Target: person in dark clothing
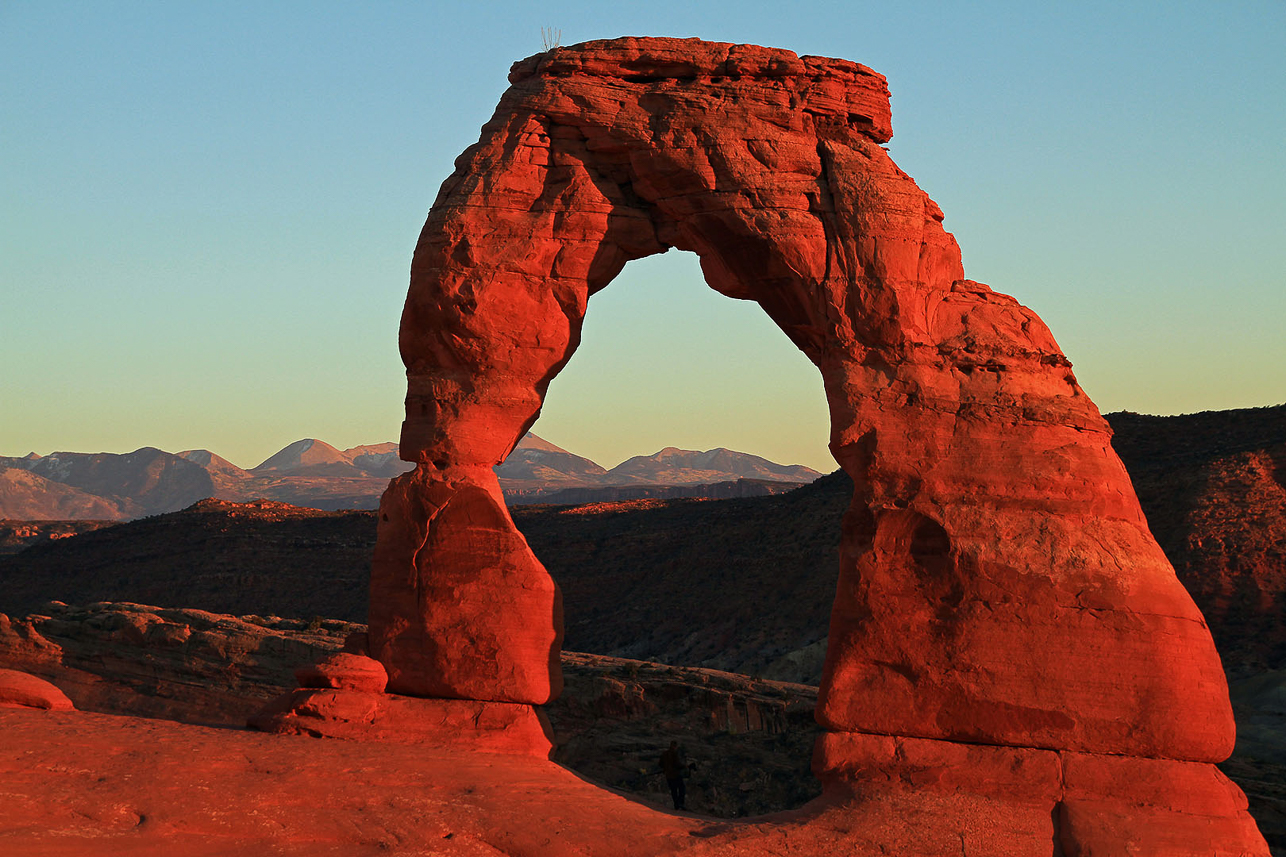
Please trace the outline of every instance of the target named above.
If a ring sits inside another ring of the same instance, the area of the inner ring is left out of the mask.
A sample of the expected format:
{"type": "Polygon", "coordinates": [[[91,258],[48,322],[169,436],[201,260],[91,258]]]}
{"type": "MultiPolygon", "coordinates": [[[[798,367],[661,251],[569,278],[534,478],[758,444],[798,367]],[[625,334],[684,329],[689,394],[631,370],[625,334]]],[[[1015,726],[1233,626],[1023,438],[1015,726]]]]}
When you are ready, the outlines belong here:
{"type": "Polygon", "coordinates": [[[682,756],[677,741],[671,741],[670,746],[661,756],[661,767],[670,790],[675,810],[685,810],[685,785],[683,777],[684,767],[682,756]]]}

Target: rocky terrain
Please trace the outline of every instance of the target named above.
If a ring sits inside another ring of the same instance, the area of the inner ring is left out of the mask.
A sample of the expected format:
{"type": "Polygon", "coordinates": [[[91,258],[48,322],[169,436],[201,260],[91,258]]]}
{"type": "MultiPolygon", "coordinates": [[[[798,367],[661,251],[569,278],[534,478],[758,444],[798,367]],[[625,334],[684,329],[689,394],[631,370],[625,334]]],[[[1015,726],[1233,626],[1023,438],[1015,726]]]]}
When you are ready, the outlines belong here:
{"type": "Polygon", "coordinates": [[[515,509],[514,520],[563,590],[566,645],[572,649],[678,664],[695,665],[816,684],[820,677],[827,624],[836,586],[839,525],[851,494],[851,482],[839,471],[798,490],[776,497],[715,501],[656,501],[646,504],[594,504],[563,509],[515,509]]]}
{"type": "Polygon", "coordinates": [[[113,521],[95,520],[14,520],[0,519],[0,556],[18,553],[36,544],[61,539],[113,525],[113,521]]]}
{"type": "MultiPolygon", "coordinates": [[[[839,472],[787,495],[727,501],[647,500],[566,508],[515,507],[514,518],[565,591],[567,648],[612,656],[742,672],[815,685],[824,651],[826,621],[835,584],[838,531],[850,488],[839,472]]],[[[1280,407],[1163,418],[1114,413],[1115,443],[1129,467],[1157,537],[1209,619],[1228,672],[1238,723],[1238,753],[1223,766],[1251,796],[1259,822],[1274,842],[1286,839],[1286,665],[1278,644],[1284,612],[1262,593],[1280,593],[1281,556],[1286,530],[1277,524],[1280,470],[1234,464],[1272,460],[1286,440],[1286,407],[1280,407]]],[[[0,561],[0,610],[15,616],[41,612],[45,601],[133,600],[233,614],[285,615],[281,627],[300,638],[311,621],[320,631],[364,618],[368,565],[376,528],[373,512],[328,513],[269,504],[247,506],[207,501],[189,510],[48,541],[40,535],[73,533],[84,524],[9,525],[9,544],[36,539],[32,549],[0,561]]],[[[289,681],[291,652],[280,665],[274,687],[289,681]]],[[[569,701],[578,698],[576,672],[568,667],[569,701]]],[[[616,783],[628,784],[631,763],[622,762],[616,783]]],[[[595,764],[595,750],[575,763],[587,771],[595,764]]],[[[335,630],[325,644],[337,647],[342,634],[335,630]]]]}
{"type": "MultiPolygon", "coordinates": [[[[412,468],[398,457],[397,443],[366,445],[340,450],[320,440],[306,439],[290,444],[254,468],[246,470],[205,449],[171,453],[147,447],[128,454],[56,452],[46,456],[0,457],[0,518],[26,522],[66,520],[120,521],[176,511],[206,497],[241,503],[263,499],[321,510],[375,509],[390,479],[412,468]]],[[[701,452],[668,447],[651,456],[636,456],[609,470],[529,433],[495,470],[509,503],[578,503],[646,498],[762,496],[791,490],[821,475],[800,465],[779,465],[755,455],[720,448],[701,452]]]]}
{"type": "MultiPolygon", "coordinates": [[[[597,781],[664,807],[670,799],[657,762],[670,740],[679,740],[693,768],[689,783],[688,807],[702,813],[731,819],[797,807],[821,793],[809,770],[812,746],[820,731],[812,716],[817,688],[710,670],[564,652],[565,693],[546,709],[555,733],[555,760],[597,781]]],[[[65,692],[80,710],[151,717],[239,728],[271,699],[295,686],[294,670],[340,649],[346,637],[366,626],[335,620],[223,615],[194,609],[169,609],[110,602],[77,607],[51,603],[47,612],[16,620],[0,615],[0,666],[47,678],[65,692]]]]}
{"type": "MultiPolygon", "coordinates": [[[[575,650],[744,672],[816,684],[836,574],[835,562],[838,528],[850,490],[843,474],[833,474],[803,489],[778,496],[730,500],[647,500],[566,507],[519,506],[513,516],[563,589],[567,646],[575,650]]],[[[0,558],[0,611],[23,616],[51,600],[82,602],[126,600],[227,613],[364,620],[376,521],[373,511],[328,512],[263,501],[248,505],[206,499],[185,510],[95,530],[79,537],[39,543],[18,555],[0,558]]]]}

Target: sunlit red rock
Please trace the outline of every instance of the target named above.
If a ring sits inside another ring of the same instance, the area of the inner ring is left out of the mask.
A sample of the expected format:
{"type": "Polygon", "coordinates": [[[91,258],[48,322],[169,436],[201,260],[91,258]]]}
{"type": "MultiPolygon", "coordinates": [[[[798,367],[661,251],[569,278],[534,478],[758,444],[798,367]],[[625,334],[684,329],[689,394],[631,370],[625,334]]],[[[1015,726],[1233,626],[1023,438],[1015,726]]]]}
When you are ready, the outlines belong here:
{"type": "Polygon", "coordinates": [[[558,656],[562,635],[561,597],[556,587],[510,519],[491,467],[437,470],[428,464],[392,481],[382,500],[371,584],[369,654],[387,667],[389,692],[423,696],[541,704],[557,696],[562,687],[558,656]]]}
{"type": "Polygon", "coordinates": [[[710,287],[733,297],[756,300],[821,370],[832,416],[832,449],[857,486],[843,534],[842,566],[819,716],[829,729],[1216,761],[1231,751],[1233,731],[1224,678],[1208,630],[1150,535],[1105,424],[1042,321],[1017,301],[964,278],[957,243],[941,226],[942,212],[880,147],[891,136],[886,81],[862,65],[768,49],[684,40],[623,39],[560,49],[516,64],[496,113],[441,189],[416,248],[400,339],[409,382],[400,454],[419,465],[385,495],[372,589],[372,653],[390,668],[391,686],[409,692],[535,702],[547,695],[539,674],[558,627],[555,606],[488,476],[536,419],[547,384],[574,352],[589,299],[633,259],[675,248],[697,252],[710,287]],[[507,640],[507,633],[545,634],[538,645],[507,640]]]}
{"type": "Polygon", "coordinates": [[[884,842],[910,849],[901,853],[950,853],[915,848],[925,841],[948,842],[951,835],[982,853],[1049,855],[1051,843],[1058,843],[1060,855],[1132,854],[1183,857],[1203,855],[1268,855],[1268,849],[1247,810],[1245,795],[1211,764],[948,742],[882,735],[827,733],[817,744],[813,767],[832,800],[844,801],[854,822],[880,831],[884,842]],[[934,821],[927,825],[905,824],[900,830],[883,815],[889,804],[900,807],[903,822],[922,813],[934,821]]]}
{"type": "MultiPolygon", "coordinates": [[[[1156,759],[1214,763],[1232,752],[1234,728],[1225,679],[1206,624],[1152,537],[1104,422],[1044,323],[1014,299],[965,278],[959,252],[938,207],[890,158],[888,91],[883,77],[858,64],[761,48],[668,39],[621,39],[558,49],[516,64],[495,114],[442,187],[418,242],[399,338],[409,380],[400,454],[418,466],[385,493],[371,588],[370,654],[388,666],[391,689],[406,693],[539,703],[558,690],[559,598],[505,511],[491,472],[537,419],[547,386],[576,350],[588,301],[631,260],[676,248],[697,253],[708,285],[729,297],[755,300],[820,370],[831,411],[831,451],[856,485],[841,537],[841,569],[816,717],[830,731],[821,769],[830,780],[870,786],[869,733],[939,741],[959,757],[935,764],[947,780],[983,776],[967,757],[976,744],[1046,778],[1032,821],[1037,848],[1064,835],[1050,826],[1063,786],[1053,751],[1156,759]]],[[[1215,813],[1204,834],[1180,819],[1196,851],[1237,838],[1256,849],[1242,808],[1199,797],[1177,813],[1215,813]]],[[[1118,847],[1120,835],[1084,824],[1067,803],[1068,849],[1087,854],[1118,847]]],[[[1005,819],[1012,794],[1028,801],[1027,785],[1002,763],[985,811],[1005,819]]],[[[1214,768],[1198,764],[1167,769],[1206,795],[1214,768]]],[[[947,837],[980,810],[966,801],[945,812],[947,837]]],[[[1104,799],[1128,820],[1136,795],[1108,790],[1104,799]]],[[[1162,804],[1155,825],[1177,817],[1162,804]]],[[[1156,850],[1145,829],[1139,848],[1156,850]]]]}
{"type": "Polygon", "coordinates": [[[70,699],[57,687],[44,679],[16,670],[0,668],[0,707],[29,708],[58,711],[74,710],[74,706],[70,699]]]}
{"type": "Polygon", "coordinates": [[[548,759],[554,749],[549,725],[542,713],[530,705],[454,699],[429,699],[392,694],[341,689],[302,688],[283,695],[249,719],[249,725],[258,731],[319,737],[522,755],[548,759]]]}
{"type": "Polygon", "coordinates": [[[316,663],[300,667],[294,671],[300,688],[350,690],[368,693],[382,693],[387,685],[387,672],[380,662],[368,657],[348,652],[339,652],[326,657],[316,663]]]}

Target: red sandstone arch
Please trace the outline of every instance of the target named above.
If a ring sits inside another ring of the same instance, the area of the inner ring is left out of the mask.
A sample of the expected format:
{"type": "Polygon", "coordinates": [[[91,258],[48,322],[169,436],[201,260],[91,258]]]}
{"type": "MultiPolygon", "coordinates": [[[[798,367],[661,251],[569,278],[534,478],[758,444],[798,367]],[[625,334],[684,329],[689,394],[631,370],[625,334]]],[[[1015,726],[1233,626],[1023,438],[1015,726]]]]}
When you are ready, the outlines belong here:
{"type": "Polygon", "coordinates": [[[1232,748],[1233,725],[1223,673],[1204,622],[1151,536],[1107,428],[1041,319],[1013,299],[964,278],[957,243],[941,226],[942,212],[880,146],[892,136],[884,78],[857,63],[694,40],[622,39],[558,49],[515,64],[497,111],[443,185],[416,248],[399,341],[409,380],[401,453],[418,468],[393,482],[383,500],[371,589],[370,653],[388,667],[390,691],[411,695],[542,704],[558,693],[561,611],[557,589],[513,526],[492,471],[536,419],[548,384],[576,350],[589,296],[609,283],[628,261],[675,247],[697,253],[708,284],[726,296],[757,301],[822,373],[831,413],[831,450],[857,486],[842,536],[841,573],[817,718],[834,734],[818,751],[822,776],[850,776],[876,735],[1202,762],[1221,761],[1232,748]]]}

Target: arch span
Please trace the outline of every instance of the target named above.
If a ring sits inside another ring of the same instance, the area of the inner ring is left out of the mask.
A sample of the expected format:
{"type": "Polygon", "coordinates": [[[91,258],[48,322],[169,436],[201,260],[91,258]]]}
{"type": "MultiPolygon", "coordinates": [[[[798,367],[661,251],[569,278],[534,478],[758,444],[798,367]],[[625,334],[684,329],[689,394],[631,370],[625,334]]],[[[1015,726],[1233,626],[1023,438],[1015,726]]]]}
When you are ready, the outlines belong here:
{"type": "Polygon", "coordinates": [[[1234,731],[1223,673],[1206,627],[1151,535],[1104,423],[1041,319],[1013,299],[964,278],[957,244],[942,226],[942,212],[880,146],[891,137],[888,91],[881,75],[852,62],[694,40],[622,39],[558,49],[515,64],[496,112],[443,185],[417,245],[399,340],[409,379],[401,454],[418,467],[392,484],[384,498],[372,580],[370,648],[389,670],[390,690],[404,694],[542,704],[558,692],[561,609],[556,588],[509,520],[492,470],[536,419],[547,385],[576,349],[589,296],[607,285],[628,261],[675,247],[697,253],[708,285],[727,296],[756,301],[822,373],[831,415],[831,450],[857,486],[842,536],[841,573],[817,718],[831,731],[1209,762],[1228,756],[1234,731]]]}

